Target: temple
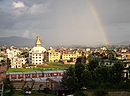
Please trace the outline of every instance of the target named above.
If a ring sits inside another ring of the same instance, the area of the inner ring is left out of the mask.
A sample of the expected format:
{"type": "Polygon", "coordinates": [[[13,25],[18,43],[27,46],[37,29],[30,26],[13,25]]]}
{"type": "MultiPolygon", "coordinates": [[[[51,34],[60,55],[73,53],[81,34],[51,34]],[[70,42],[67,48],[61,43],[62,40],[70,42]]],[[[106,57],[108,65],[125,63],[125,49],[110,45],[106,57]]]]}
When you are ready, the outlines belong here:
{"type": "Polygon", "coordinates": [[[29,50],[29,63],[32,64],[36,65],[39,64],[43,64],[44,58],[44,53],[46,50],[43,46],[42,48],[41,39],[40,41],[40,36],[37,36],[35,45],[31,50],[30,52],[29,50]]]}

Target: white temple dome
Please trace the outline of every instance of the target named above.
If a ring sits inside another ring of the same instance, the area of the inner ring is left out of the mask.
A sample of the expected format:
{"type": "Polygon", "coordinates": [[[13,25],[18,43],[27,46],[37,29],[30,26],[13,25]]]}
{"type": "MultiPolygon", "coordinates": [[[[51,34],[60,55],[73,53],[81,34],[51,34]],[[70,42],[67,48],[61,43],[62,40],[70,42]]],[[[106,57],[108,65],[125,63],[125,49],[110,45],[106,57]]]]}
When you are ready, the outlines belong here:
{"type": "Polygon", "coordinates": [[[32,52],[37,53],[42,53],[46,51],[47,50],[43,47],[39,46],[37,47],[33,47],[31,50],[32,52]]]}

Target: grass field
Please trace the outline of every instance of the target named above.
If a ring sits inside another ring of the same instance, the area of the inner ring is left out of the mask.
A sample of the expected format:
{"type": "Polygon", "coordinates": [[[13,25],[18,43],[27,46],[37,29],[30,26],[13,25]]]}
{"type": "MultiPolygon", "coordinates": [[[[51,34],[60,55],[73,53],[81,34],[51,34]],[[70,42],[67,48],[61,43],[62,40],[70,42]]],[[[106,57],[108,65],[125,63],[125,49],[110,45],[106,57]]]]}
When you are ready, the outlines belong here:
{"type": "Polygon", "coordinates": [[[27,72],[40,71],[54,70],[62,70],[66,69],[70,66],[75,66],[72,64],[61,64],[51,63],[49,64],[47,65],[49,66],[38,66],[35,68],[11,68],[7,71],[10,72],[27,72]]]}

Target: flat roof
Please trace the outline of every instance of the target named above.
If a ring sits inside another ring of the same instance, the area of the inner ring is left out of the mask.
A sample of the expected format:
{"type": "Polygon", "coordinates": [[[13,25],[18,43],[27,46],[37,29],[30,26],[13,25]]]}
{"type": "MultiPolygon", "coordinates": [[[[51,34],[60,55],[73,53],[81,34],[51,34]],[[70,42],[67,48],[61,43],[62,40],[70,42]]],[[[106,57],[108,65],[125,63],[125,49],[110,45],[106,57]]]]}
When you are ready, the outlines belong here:
{"type": "Polygon", "coordinates": [[[9,72],[11,73],[7,72],[6,74],[28,74],[41,73],[55,73],[60,72],[64,72],[66,70],[56,70],[54,71],[40,71],[28,72],[9,72]]]}

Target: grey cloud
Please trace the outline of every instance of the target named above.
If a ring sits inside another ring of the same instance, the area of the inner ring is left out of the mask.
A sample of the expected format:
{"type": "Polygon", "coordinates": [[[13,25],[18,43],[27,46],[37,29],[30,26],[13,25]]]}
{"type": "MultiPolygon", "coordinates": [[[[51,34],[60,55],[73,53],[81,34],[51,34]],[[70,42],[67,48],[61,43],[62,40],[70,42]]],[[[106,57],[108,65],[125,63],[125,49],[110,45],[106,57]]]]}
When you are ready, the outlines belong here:
{"type": "Polygon", "coordinates": [[[0,28],[4,28],[6,29],[14,27],[20,24],[21,22],[23,25],[27,25],[25,24],[31,21],[30,26],[34,21],[34,25],[36,20],[36,22],[41,21],[40,18],[45,16],[40,16],[41,13],[43,13],[44,15],[45,11],[49,10],[47,9],[48,5],[46,4],[41,4],[37,5],[39,4],[34,4],[32,2],[32,4],[29,8],[26,4],[25,7],[26,8],[22,8],[14,9],[12,5],[11,4],[15,1],[9,2],[5,1],[7,2],[2,1],[4,2],[0,4],[1,5],[3,6],[0,6],[0,14],[1,12],[0,17],[1,24],[0,22],[0,28]]]}
{"type": "Polygon", "coordinates": [[[130,24],[130,23],[115,23],[117,24],[112,24],[112,25],[107,27],[109,37],[112,43],[114,40],[114,42],[123,41],[129,41],[130,31],[130,26],[129,28],[130,24]]]}
{"type": "Polygon", "coordinates": [[[12,28],[12,27],[14,24],[15,23],[12,16],[11,15],[7,13],[2,13],[1,11],[0,18],[0,28],[3,29],[7,29],[12,28]]]}
{"type": "Polygon", "coordinates": [[[96,6],[97,10],[99,13],[99,14],[105,23],[111,24],[112,23],[117,23],[130,22],[130,17],[129,19],[130,15],[130,5],[129,7],[130,3],[130,0],[92,0],[92,3],[96,6]]]}
{"type": "Polygon", "coordinates": [[[24,31],[29,30],[30,34],[32,32],[40,34],[43,39],[49,44],[63,44],[67,45],[75,44],[79,45],[96,44],[100,42],[103,43],[105,38],[102,31],[101,33],[99,29],[99,27],[105,28],[105,32],[107,32],[110,40],[112,42],[119,41],[121,37],[123,41],[124,40],[130,40],[129,38],[130,32],[129,34],[130,28],[129,29],[130,23],[130,5],[130,0],[74,0],[76,1],[70,0],[1,0],[0,3],[0,32],[1,36],[21,35],[29,37],[28,35],[29,34],[24,31]],[[102,23],[102,26],[98,24],[94,17],[91,13],[91,11],[89,7],[89,3],[90,3],[95,7],[101,23],[102,23]],[[21,1],[25,4],[25,8],[20,8],[14,9],[12,3],[17,1],[21,1]]]}

